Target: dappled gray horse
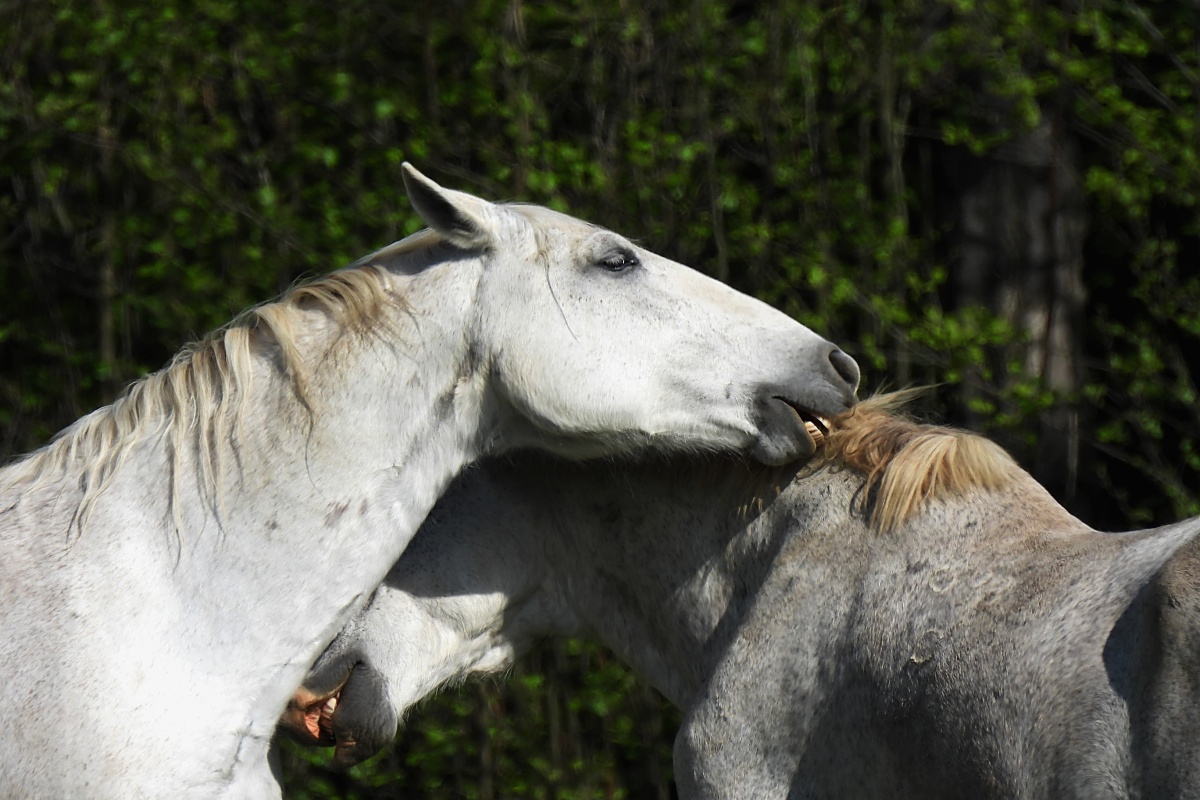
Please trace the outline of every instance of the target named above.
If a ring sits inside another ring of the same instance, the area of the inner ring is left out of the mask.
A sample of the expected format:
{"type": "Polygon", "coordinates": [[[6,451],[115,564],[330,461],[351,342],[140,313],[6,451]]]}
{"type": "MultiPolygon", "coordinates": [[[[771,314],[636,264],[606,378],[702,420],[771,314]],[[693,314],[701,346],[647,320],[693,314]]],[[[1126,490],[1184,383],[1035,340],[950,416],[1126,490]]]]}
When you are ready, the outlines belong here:
{"type": "Polygon", "coordinates": [[[852,403],[858,375],[854,362],[825,340],[773,309],[593,225],[538,207],[492,203],[441,188],[406,165],[403,180],[429,229],[256,309],[176,357],[168,367],[136,383],[115,403],[81,419],[44,448],[0,472],[0,798],[265,797],[279,794],[266,759],[277,720],[313,662],[383,578],[444,488],[463,466],[485,453],[529,446],[575,457],[649,449],[742,452],[765,463],[781,464],[814,451],[804,419],[837,413],[852,403]]]}
{"type": "Polygon", "coordinates": [[[352,762],[389,743],[405,710],[446,680],[502,670],[539,635],[588,633],[600,639],[687,714],[675,746],[680,796],[691,798],[1095,798],[1197,796],[1197,605],[1197,519],[1156,530],[1117,535],[1095,532],[1067,513],[999,448],[978,436],[902,421],[870,400],[836,421],[817,461],[798,471],[769,470],[721,460],[570,465],[538,458],[490,464],[465,476],[450,490],[364,612],[336,639],[299,696],[290,723],[338,745],[338,759],[352,762]]]}

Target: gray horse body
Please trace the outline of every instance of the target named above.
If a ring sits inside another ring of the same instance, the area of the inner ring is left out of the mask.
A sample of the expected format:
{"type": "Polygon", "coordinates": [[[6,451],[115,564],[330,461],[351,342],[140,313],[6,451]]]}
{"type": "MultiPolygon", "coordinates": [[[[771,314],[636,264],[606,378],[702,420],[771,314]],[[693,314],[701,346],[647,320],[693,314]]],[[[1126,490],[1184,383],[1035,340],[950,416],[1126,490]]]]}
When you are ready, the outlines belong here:
{"type": "Polygon", "coordinates": [[[1200,716],[1199,694],[1161,676],[1165,644],[1157,622],[1164,606],[1155,576],[1172,552],[1200,527],[1194,522],[1151,533],[1116,536],[1091,532],[1056,508],[1031,481],[994,496],[985,504],[933,509],[920,521],[873,540],[860,526],[831,526],[816,538],[789,535],[704,688],[691,703],[675,751],[683,797],[902,798],[1102,798],[1194,796],[1200,785],[1186,776],[1195,747],[1160,719],[1163,707],[1175,707],[1180,723],[1200,716]]]}
{"type": "Polygon", "coordinates": [[[932,499],[915,517],[883,533],[864,518],[871,499],[861,474],[828,466],[764,479],[738,463],[691,465],[675,462],[578,466],[533,457],[478,468],[454,485],[360,618],[331,647],[308,684],[327,689],[357,663],[342,691],[333,726],[363,754],[390,738],[401,715],[437,681],[504,668],[536,635],[590,632],[687,713],[676,744],[676,772],[682,798],[1103,798],[1200,796],[1200,768],[1195,766],[1200,675],[1194,655],[1200,610],[1200,548],[1193,542],[1200,520],[1120,536],[1093,531],[1067,513],[1023,471],[1002,487],[932,499]],[[428,647],[429,620],[441,619],[465,631],[454,644],[428,647]]]}

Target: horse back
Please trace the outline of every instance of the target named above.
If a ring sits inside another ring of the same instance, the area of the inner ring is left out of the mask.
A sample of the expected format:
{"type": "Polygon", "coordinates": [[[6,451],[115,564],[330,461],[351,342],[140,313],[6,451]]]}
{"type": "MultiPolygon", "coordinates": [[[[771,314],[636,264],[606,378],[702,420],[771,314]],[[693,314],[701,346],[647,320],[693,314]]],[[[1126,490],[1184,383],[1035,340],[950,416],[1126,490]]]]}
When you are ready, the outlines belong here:
{"type": "Polygon", "coordinates": [[[892,791],[890,797],[1054,797],[1059,798],[1200,797],[1192,788],[1199,717],[1194,700],[1200,680],[1195,658],[1200,637],[1200,546],[1193,540],[1199,525],[1116,536],[1073,528],[1059,532],[1045,529],[1026,543],[997,531],[973,553],[965,538],[948,549],[944,534],[928,531],[894,548],[904,559],[862,606],[872,612],[853,624],[850,651],[859,670],[837,693],[861,705],[841,703],[837,724],[860,737],[866,729],[877,735],[875,763],[897,765],[893,781],[911,792],[892,791]],[[1168,588],[1180,597],[1164,603],[1168,588]]]}

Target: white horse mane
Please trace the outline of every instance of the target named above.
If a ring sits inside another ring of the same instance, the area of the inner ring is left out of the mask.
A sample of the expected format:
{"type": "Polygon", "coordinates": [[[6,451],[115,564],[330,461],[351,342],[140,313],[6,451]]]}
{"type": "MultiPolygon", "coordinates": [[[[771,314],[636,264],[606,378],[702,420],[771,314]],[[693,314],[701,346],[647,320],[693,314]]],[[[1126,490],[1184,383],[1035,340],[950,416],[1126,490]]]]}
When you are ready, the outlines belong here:
{"type": "Polygon", "coordinates": [[[311,414],[310,372],[298,345],[298,326],[302,309],[321,309],[340,325],[342,332],[360,335],[371,332],[387,302],[396,302],[379,261],[419,250],[441,241],[439,235],[426,229],[361,259],[351,266],[293,287],[279,298],[244,311],[227,324],[181,349],[165,367],[134,382],[110,405],[94,411],[59,433],[51,443],[0,471],[0,493],[26,482],[28,491],[69,472],[73,465],[81,464],[80,486],[83,491],[71,525],[81,531],[92,502],[102,493],[135,445],[156,433],[168,437],[172,463],[170,495],[178,526],[179,461],[190,440],[195,443],[202,489],[211,502],[219,504],[225,451],[235,452],[252,376],[250,354],[251,338],[256,330],[268,335],[278,348],[280,367],[290,382],[296,402],[311,414]]]}

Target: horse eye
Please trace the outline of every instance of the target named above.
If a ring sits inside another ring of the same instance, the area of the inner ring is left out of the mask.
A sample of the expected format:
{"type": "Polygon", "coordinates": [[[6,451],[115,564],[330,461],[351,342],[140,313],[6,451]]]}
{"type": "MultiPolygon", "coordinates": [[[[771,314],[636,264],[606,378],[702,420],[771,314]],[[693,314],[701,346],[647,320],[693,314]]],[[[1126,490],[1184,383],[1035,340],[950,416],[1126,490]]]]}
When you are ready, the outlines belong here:
{"type": "Polygon", "coordinates": [[[598,260],[597,265],[611,272],[616,273],[624,272],[636,266],[640,263],[636,255],[630,252],[624,251],[619,251],[608,255],[598,260]]]}

